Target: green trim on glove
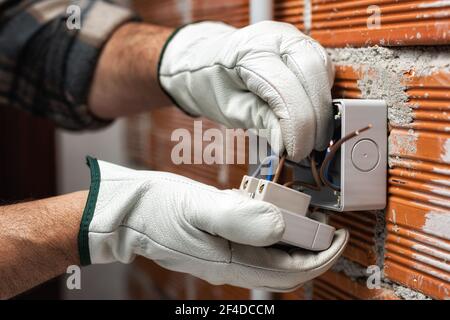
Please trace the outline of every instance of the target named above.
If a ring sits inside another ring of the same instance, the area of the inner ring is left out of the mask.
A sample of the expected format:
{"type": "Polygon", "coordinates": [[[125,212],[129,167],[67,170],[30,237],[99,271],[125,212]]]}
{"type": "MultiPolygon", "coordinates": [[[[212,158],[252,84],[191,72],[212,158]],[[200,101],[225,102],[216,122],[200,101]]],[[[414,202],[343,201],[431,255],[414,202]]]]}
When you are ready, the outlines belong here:
{"type": "Polygon", "coordinates": [[[197,116],[192,114],[183,109],[177,102],[163,86],[160,79],[160,72],[164,55],[165,52],[169,44],[178,33],[180,30],[189,25],[194,24],[200,22],[198,21],[190,23],[188,23],[180,26],[176,28],[173,32],[168,38],[161,51],[161,52],[158,63],[157,72],[158,83],[163,92],[168,96],[173,104],[180,110],[187,115],[191,117],[199,117],[197,116]]]}
{"type": "Polygon", "coordinates": [[[90,188],[86,205],[83,214],[80,225],[80,230],[78,236],[78,242],[80,261],[80,265],[90,265],[91,263],[89,247],[89,227],[93,217],[97,201],[100,185],[101,178],[100,171],[97,159],[87,156],[86,159],[88,165],[91,171],[91,181],[90,188]]]}

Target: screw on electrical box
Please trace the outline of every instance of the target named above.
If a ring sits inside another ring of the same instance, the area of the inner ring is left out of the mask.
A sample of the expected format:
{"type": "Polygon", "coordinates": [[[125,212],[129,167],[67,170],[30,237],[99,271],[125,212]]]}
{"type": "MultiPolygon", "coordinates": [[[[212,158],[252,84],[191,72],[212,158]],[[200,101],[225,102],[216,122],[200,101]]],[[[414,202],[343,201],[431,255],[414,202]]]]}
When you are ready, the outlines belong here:
{"type": "Polygon", "coordinates": [[[337,207],[341,207],[341,198],[339,195],[337,198],[337,207]]]}

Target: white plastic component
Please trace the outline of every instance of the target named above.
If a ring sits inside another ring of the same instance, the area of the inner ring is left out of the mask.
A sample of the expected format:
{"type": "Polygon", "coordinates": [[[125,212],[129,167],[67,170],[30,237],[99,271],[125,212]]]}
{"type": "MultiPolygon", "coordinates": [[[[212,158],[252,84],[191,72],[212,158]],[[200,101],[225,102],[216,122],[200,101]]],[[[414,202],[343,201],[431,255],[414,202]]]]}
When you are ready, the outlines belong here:
{"type": "MultiPolygon", "coordinates": [[[[336,211],[350,211],[383,209],[386,205],[387,154],[387,106],[384,100],[341,99],[332,101],[338,112],[336,117],[340,124],[340,138],[348,134],[371,125],[370,129],[363,132],[354,138],[344,143],[336,154],[333,166],[329,170],[333,182],[340,185],[340,193],[324,186],[320,191],[305,189],[304,192],[312,196],[311,205],[336,211]]],[[[295,173],[296,179],[303,181],[312,182],[311,169],[297,169],[295,173]]]]}
{"type": "MultiPolygon", "coordinates": [[[[311,197],[305,194],[283,186],[266,180],[259,180],[259,183],[254,194],[254,198],[274,204],[281,210],[285,224],[285,231],[282,238],[282,243],[291,245],[314,251],[319,251],[327,249],[331,244],[335,230],[335,228],[325,224],[306,217],[311,197]]],[[[248,177],[244,177],[244,181],[248,177]]]]}
{"type": "Polygon", "coordinates": [[[370,124],[373,128],[364,132],[358,137],[343,144],[341,148],[341,203],[340,210],[368,210],[383,209],[386,205],[387,144],[387,106],[384,100],[337,100],[333,102],[338,105],[341,115],[342,136],[364,127],[370,124]],[[365,163],[359,160],[360,155],[352,158],[362,167],[355,166],[355,162],[350,160],[355,153],[355,146],[357,149],[356,154],[361,153],[357,150],[363,149],[362,154],[368,157],[365,163]],[[367,147],[367,141],[372,141],[372,147],[367,147]],[[367,168],[366,171],[362,171],[360,167],[367,168]],[[360,147],[363,142],[365,147],[360,147]]]}
{"type": "Polygon", "coordinates": [[[311,199],[311,196],[306,194],[273,182],[261,179],[257,187],[254,198],[271,203],[278,207],[290,212],[296,213],[297,215],[306,216],[311,199]]]}
{"type": "Polygon", "coordinates": [[[250,176],[248,176],[244,175],[240,186],[240,190],[242,190],[246,192],[252,196],[253,198],[254,193],[255,193],[260,180],[260,179],[250,176]]]}

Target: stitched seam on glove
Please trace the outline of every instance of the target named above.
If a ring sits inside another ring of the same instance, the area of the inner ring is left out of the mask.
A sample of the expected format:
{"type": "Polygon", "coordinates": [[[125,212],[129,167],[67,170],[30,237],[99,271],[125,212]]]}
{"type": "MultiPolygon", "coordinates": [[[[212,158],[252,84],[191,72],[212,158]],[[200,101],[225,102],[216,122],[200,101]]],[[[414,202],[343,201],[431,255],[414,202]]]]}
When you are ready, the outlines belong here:
{"type": "Polygon", "coordinates": [[[345,244],[331,257],[325,261],[320,265],[313,268],[306,269],[302,269],[301,271],[288,270],[282,271],[277,270],[268,268],[264,268],[256,266],[248,265],[243,263],[232,261],[233,264],[240,265],[245,267],[256,268],[261,270],[265,270],[278,273],[285,273],[294,274],[296,273],[301,274],[305,272],[315,271],[318,270],[323,267],[323,266],[342,254],[343,250],[345,249],[348,238],[348,233],[344,242],[345,244]]]}
{"type": "MultiPolygon", "coordinates": [[[[224,194],[225,190],[220,190],[213,187],[209,188],[208,188],[196,183],[191,183],[187,181],[174,179],[163,177],[157,177],[159,178],[155,178],[155,181],[163,180],[169,182],[180,183],[185,184],[189,186],[195,187],[196,189],[201,190],[208,191],[216,193],[224,194]]],[[[138,181],[142,180],[144,181],[148,181],[148,177],[145,177],[141,178],[124,178],[116,179],[106,178],[102,179],[102,182],[108,181],[110,182],[131,181],[138,181]]],[[[149,178],[153,178],[155,177],[151,177],[149,178]]]]}
{"type": "Polygon", "coordinates": [[[174,73],[160,73],[160,76],[163,77],[170,77],[177,76],[183,73],[193,73],[207,69],[219,66],[225,69],[231,70],[235,69],[238,65],[239,64],[236,64],[232,66],[227,66],[223,64],[219,63],[214,63],[214,64],[206,66],[204,66],[194,69],[181,70],[174,73]]]}
{"type": "MultiPolygon", "coordinates": [[[[169,44],[175,37],[179,32],[181,30],[187,26],[191,24],[189,23],[180,26],[173,31],[166,41],[161,51],[157,67],[157,75],[158,83],[161,89],[170,99],[172,103],[176,106],[184,113],[191,117],[197,117],[197,116],[190,113],[180,106],[177,102],[172,96],[164,87],[161,82],[161,75],[162,61],[164,57],[164,55],[169,45],[169,44]]],[[[196,22],[192,23],[193,24],[196,22]]]]}
{"type": "MultiPolygon", "coordinates": [[[[197,188],[195,189],[219,193],[224,193],[224,190],[221,190],[213,188],[210,189],[206,187],[204,187],[195,183],[191,183],[186,181],[173,179],[162,177],[158,177],[157,180],[163,180],[169,182],[180,183],[188,185],[197,188]]],[[[107,181],[111,182],[132,181],[138,181],[143,180],[144,182],[148,182],[147,178],[135,178],[125,179],[127,178],[121,179],[123,178],[117,179],[112,179],[104,178],[106,179],[102,179],[102,183],[107,181]]]]}
{"type": "Polygon", "coordinates": [[[305,284],[305,282],[301,282],[303,283],[296,285],[292,287],[275,287],[263,286],[255,288],[256,289],[270,291],[275,291],[273,292],[280,291],[293,291],[301,287],[305,284]]]}
{"type": "Polygon", "coordinates": [[[329,259],[325,263],[318,266],[310,269],[294,270],[280,270],[250,265],[245,264],[234,261],[218,261],[206,259],[191,255],[166,246],[156,241],[142,231],[136,229],[126,225],[119,225],[115,230],[110,232],[106,232],[90,231],[90,233],[101,234],[108,234],[116,232],[120,228],[127,228],[134,231],[147,238],[155,244],[166,249],[180,254],[186,256],[199,260],[209,262],[220,264],[242,266],[248,268],[261,270],[268,271],[275,273],[284,274],[299,274],[320,269],[325,264],[332,260],[341,254],[345,246],[344,246],[339,250],[329,259]]]}
{"type": "MultiPolygon", "coordinates": [[[[203,70],[216,67],[221,67],[225,69],[230,70],[241,68],[253,74],[263,81],[273,90],[277,93],[283,102],[291,120],[291,114],[287,105],[280,93],[274,86],[270,84],[270,82],[263,77],[257,73],[243,66],[238,64],[231,67],[218,63],[216,63],[210,66],[206,66],[191,70],[182,70],[175,73],[170,74],[166,74],[160,73],[160,77],[172,78],[171,77],[177,76],[183,73],[194,73],[203,70]]],[[[295,140],[292,135],[289,142],[293,150],[297,149],[296,148],[296,144],[295,140]]],[[[292,125],[289,120],[288,125],[291,133],[293,132],[292,125]]],[[[266,53],[268,51],[260,51],[266,53]]],[[[224,116],[221,110],[222,115],[224,116]]]]}
{"type": "Polygon", "coordinates": [[[230,260],[220,261],[205,259],[174,249],[166,246],[151,238],[150,236],[143,232],[137,229],[130,226],[121,224],[117,226],[114,230],[106,232],[98,231],[90,231],[91,234],[102,234],[100,235],[112,234],[116,232],[120,228],[124,228],[132,230],[136,232],[140,235],[147,238],[149,240],[155,244],[167,250],[175,252],[180,254],[186,256],[197,259],[203,261],[216,263],[221,264],[230,264],[231,262],[231,258],[230,260]]]}
{"type": "MultiPolygon", "coordinates": [[[[218,62],[213,63],[215,64],[200,67],[193,69],[184,69],[177,71],[173,73],[164,73],[160,72],[158,76],[170,77],[179,75],[183,73],[192,73],[200,71],[218,66],[222,67],[226,69],[234,69],[242,66],[239,62],[231,66],[228,66],[218,62]]],[[[269,53],[278,56],[280,55],[276,52],[269,51],[265,50],[260,50],[262,51],[252,51],[252,54],[269,53]]]]}
{"type": "MultiPolygon", "coordinates": [[[[287,110],[289,118],[289,120],[292,120],[291,114],[286,102],[283,97],[277,89],[266,79],[254,71],[247,68],[243,66],[238,66],[241,68],[253,74],[268,85],[271,89],[275,91],[281,99],[285,107],[285,110],[287,110]]],[[[294,137],[293,139],[293,134],[292,134],[289,143],[294,147],[291,149],[295,150],[296,148],[296,143],[294,137]]],[[[288,121],[288,125],[291,133],[295,133],[294,132],[294,130],[293,130],[291,121],[288,121]]],[[[279,116],[278,119],[280,119],[279,116]]]]}
{"type": "Polygon", "coordinates": [[[229,259],[228,262],[229,263],[231,264],[233,260],[233,252],[232,243],[229,239],[227,242],[228,242],[228,246],[230,253],[229,259]]]}
{"type": "MultiPolygon", "coordinates": [[[[218,63],[214,64],[215,65],[200,68],[193,71],[184,71],[170,75],[160,75],[160,77],[171,78],[179,75],[182,73],[193,73],[199,71],[216,67],[219,67],[228,70],[233,70],[237,71],[236,69],[236,65],[232,67],[228,67],[224,65],[218,63]]],[[[223,119],[227,119],[228,118],[223,112],[221,108],[217,108],[220,113],[223,119]]],[[[194,100],[193,96],[188,90],[188,92],[193,99],[194,100]]]]}
{"type": "Polygon", "coordinates": [[[305,77],[302,71],[302,70],[297,63],[291,56],[291,55],[287,53],[282,56],[283,57],[287,56],[296,67],[298,72],[301,77],[303,81],[300,81],[300,84],[304,89],[307,94],[307,96],[311,106],[313,106],[313,112],[316,124],[316,128],[315,137],[316,139],[318,136],[318,125],[317,125],[319,121],[317,118],[317,114],[312,101],[310,97],[309,92],[311,92],[311,88],[309,87],[308,82],[305,77]]]}

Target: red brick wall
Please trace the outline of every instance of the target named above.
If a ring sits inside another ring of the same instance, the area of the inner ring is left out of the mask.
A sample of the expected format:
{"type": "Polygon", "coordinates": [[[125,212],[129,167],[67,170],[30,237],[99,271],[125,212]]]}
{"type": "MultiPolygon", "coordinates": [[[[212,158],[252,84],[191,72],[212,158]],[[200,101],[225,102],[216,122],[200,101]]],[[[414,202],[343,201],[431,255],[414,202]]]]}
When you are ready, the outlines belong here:
{"type": "MultiPolygon", "coordinates": [[[[389,200],[386,212],[387,230],[384,271],[388,278],[436,298],[447,298],[450,293],[450,277],[448,259],[450,252],[449,242],[450,234],[450,196],[449,160],[446,154],[450,136],[447,130],[450,124],[446,111],[450,106],[450,74],[438,72],[429,77],[404,76],[407,83],[405,91],[410,98],[409,102],[413,108],[411,112],[413,121],[407,124],[397,124],[391,121],[389,157],[391,164],[388,190],[389,200]],[[441,227],[429,226],[441,222],[441,227]]],[[[339,67],[336,94],[343,97],[358,97],[356,82],[360,76],[351,69],[339,67]]],[[[353,251],[357,246],[352,243],[346,252],[353,251]]],[[[347,225],[353,225],[355,220],[349,219],[347,225]]]]}
{"type": "Polygon", "coordinates": [[[326,46],[333,47],[376,45],[426,45],[449,44],[448,26],[450,21],[450,5],[444,5],[444,1],[428,0],[413,1],[405,0],[311,0],[312,23],[311,35],[326,46]],[[380,27],[376,27],[377,17],[379,17],[380,27]]]}
{"type": "MultiPolygon", "coordinates": [[[[383,269],[385,278],[382,289],[372,290],[367,288],[364,276],[355,277],[344,274],[343,270],[329,272],[304,288],[292,293],[275,295],[283,299],[387,299],[405,297],[397,292],[397,284],[437,299],[450,297],[450,182],[450,57],[445,54],[435,56],[440,59],[448,59],[447,66],[441,61],[437,67],[432,60],[420,60],[421,66],[412,64],[411,68],[394,75],[385,73],[393,70],[383,70],[383,64],[373,65],[368,61],[355,64],[353,58],[337,62],[335,86],[332,93],[338,98],[358,98],[363,97],[388,99],[391,112],[405,112],[406,121],[396,121],[394,116],[390,118],[389,139],[390,168],[389,173],[388,206],[385,212],[351,212],[331,215],[330,224],[347,228],[352,236],[344,254],[345,260],[363,270],[368,266],[377,264],[383,269]],[[398,78],[398,87],[390,88],[383,83],[384,76],[398,78]],[[370,74],[379,82],[371,84],[376,91],[361,91],[362,86],[369,86],[370,74]],[[404,100],[398,101],[390,95],[404,95],[404,100]]],[[[435,46],[450,45],[450,5],[446,1],[423,0],[310,0],[274,0],[274,19],[292,23],[330,48],[380,46],[395,46],[399,50],[390,52],[391,62],[407,60],[409,53],[422,50],[425,54],[440,50],[435,46]],[[380,12],[379,27],[374,25],[380,12]],[[411,45],[419,45],[423,47],[405,48],[411,45]]],[[[183,14],[173,1],[166,2],[135,0],[137,7],[147,20],[174,26],[191,19],[220,19],[240,27],[248,23],[248,1],[230,1],[224,2],[192,0],[192,12],[183,14]]],[[[152,151],[140,158],[145,165],[162,170],[182,171],[205,182],[226,186],[217,180],[218,167],[199,170],[180,167],[167,167],[167,155],[170,145],[166,137],[173,125],[191,127],[193,122],[175,109],[165,114],[154,112],[151,116],[152,130],[143,141],[152,151]]],[[[220,298],[234,292],[237,297],[248,298],[248,291],[235,288],[217,289],[195,280],[204,293],[201,297],[220,298]]],[[[230,167],[228,183],[234,185],[246,169],[230,167]]]]}

